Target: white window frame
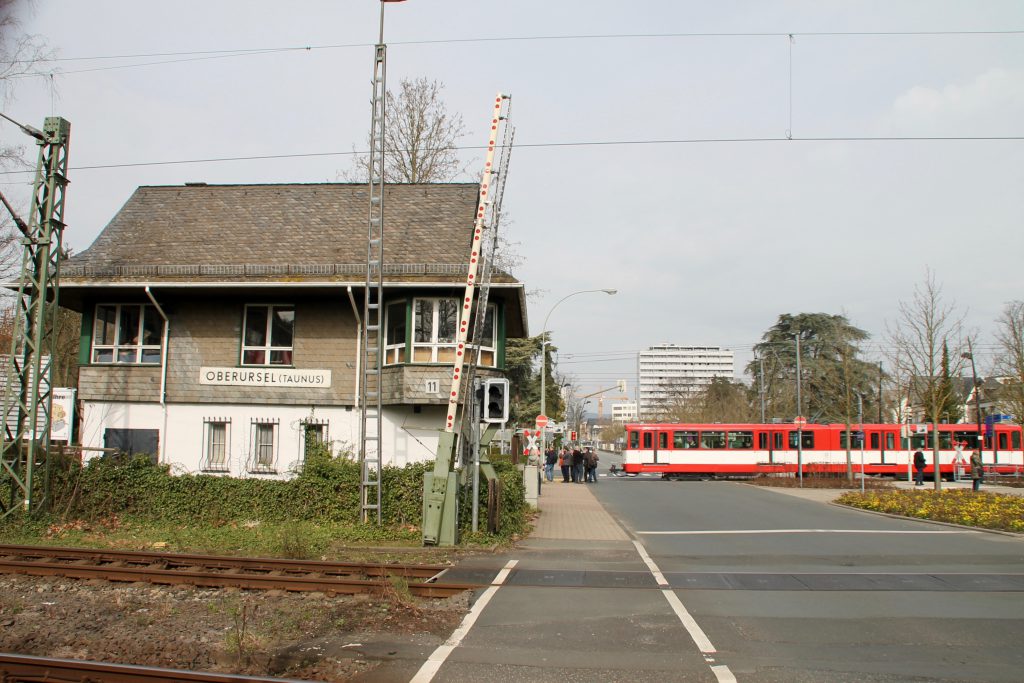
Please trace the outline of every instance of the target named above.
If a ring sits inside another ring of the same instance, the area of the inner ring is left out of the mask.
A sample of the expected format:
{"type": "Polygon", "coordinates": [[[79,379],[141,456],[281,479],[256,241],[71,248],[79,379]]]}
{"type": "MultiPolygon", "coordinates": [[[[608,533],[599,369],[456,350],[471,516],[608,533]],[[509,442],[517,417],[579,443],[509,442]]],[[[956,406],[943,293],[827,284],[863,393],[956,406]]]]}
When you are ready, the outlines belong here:
{"type": "Polygon", "coordinates": [[[155,305],[142,303],[102,303],[95,306],[91,338],[90,363],[97,365],[159,365],[161,361],[163,328],[166,323],[159,317],[155,305]],[[115,312],[112,343],[97,343],[97,326],[100,320],[99,312],[101,308],[113,308],[115,312]],[[139,313],[138,324],[134,343],[120,343],[123,312],[128,307],[137,308],[139,313]],[[147,309],[158,316],[157,344],[143,344],[147,309]],[[97,354],[104,351],[110,352],[110,360],[97,360],[97,354]],[[144,354],[155,352],[156,359],[144,361],[144,354]],[[135,360],[122,360],[125,353],[132,353],[135,360]]]}
{"type": "Polygon", "coordinates": [[[241,341],[240,362],[241,366],[258,367],[294,367],[294,361],[295,321],[296,311],[294,304],[279,304],[256,303],[245,305],[241,333],[241,341]],[[276,310],[290,310],[292,314],[291,345],[286,346],[273,346],[272,339],[274,315],[276,310]],[[247,345],[246,340],[250,310],[256,308],[266,308],[266,314],[264,334],[266,344],[260,345],[247,345]],[[259,352],[261,350],[264,354],[264,363],[246,363],[246,352],[259,352]],[[288,353],[288,362],[272,362],[273,353],[288,353]]]}
{"type": "MultiPolygon", "coordinates": [[[[438,361],[438,352],[442,349],[450,349],[454,352],[457,342],[460,298],[452,297],[415,297],[412,302],[412,319],[411,342],[412,346],[411,363],[452,363],[448,360],[438,361]],[[455,339],[451,342],[438,342],[438,331],[440,319],[439,312],[441,301],[449,301],[453,303],[456,309],[455,339]],[[433,302],[430,309],[431,319],[431,339],[427,342],[416,342],[416,335],[419,328],[417,316],[417,310],[419,302],[433,302]],[[418,360],[417,350],[420,350],[430,348],[430,360],[418,360]]],[[[497,316],[497,308],[493,303],[487,306],[488,314],[492,316],[492,336],[489,345],[481,345],[481,352],[491,352],[494,360],[492,364],[480,364],[487,367],[497,367],[497,339],[498,335],[497,316]]]]}
{"type": "Polygon", "coordinates": [[[279,441],[279,422],[275,420],[253,420],[251,426],[250,449],[248,468],[249,473],[277,474],[277,461],[279,441]],[[269,434],[269,442],[261,441],[261,437],[269,434]]]}
{"type": "Polygon", "coordinates": [[[204,422],[203,463],[202,470],[213,472],[230,472],[230,432],[231,420],[226,418],[206,418],[204,422]],[[223,442],[220,446],[222,450],[222,461],[215,463],[213,459],[216,444],[214,438],[218,428],[223,430],[223,442]]]}
{"type": "Polygon", "coordinates": [[[301,442],[299,451],[302,455],[302,461],[306,461],[308,444],[306,438],[306,431],[311,428],[320,431],[320,439],[317,443],[324,444],[329,444],[329,422],[325,419],[307,419],[300,422],[300,438],[301,442]]]}
{"type": "Polygon", "coordinates": [[[391,365],[404,363],[405,359],[406,341],[409,337],[408,320],[409,322],[408,309],[408,302],[404,300],[387,303],[385,308],[386,316],[384,332],[385,356],[385,365],[391,365]],[[400,343],[389,343],[387,339],[388,331],[390,328],[390,319],[393,310],[400,310],[402,317],[402,324],[405,329],[405,334],[400,343]]]}

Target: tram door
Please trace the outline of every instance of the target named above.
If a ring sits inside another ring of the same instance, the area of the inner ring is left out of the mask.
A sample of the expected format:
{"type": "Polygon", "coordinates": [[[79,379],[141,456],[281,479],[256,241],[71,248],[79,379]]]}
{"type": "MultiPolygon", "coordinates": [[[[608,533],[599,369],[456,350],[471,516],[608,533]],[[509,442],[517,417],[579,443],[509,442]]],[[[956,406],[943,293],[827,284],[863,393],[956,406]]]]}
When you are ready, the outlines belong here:
{"type": "Polygon", "coordinates": [[[642,447],[641,449],[644,455],[642,459],[645,464],[652,464],[657,462],[657,451],[655,447],[655,440],[656,434],[651,432],[642,432],[642,447]]]}

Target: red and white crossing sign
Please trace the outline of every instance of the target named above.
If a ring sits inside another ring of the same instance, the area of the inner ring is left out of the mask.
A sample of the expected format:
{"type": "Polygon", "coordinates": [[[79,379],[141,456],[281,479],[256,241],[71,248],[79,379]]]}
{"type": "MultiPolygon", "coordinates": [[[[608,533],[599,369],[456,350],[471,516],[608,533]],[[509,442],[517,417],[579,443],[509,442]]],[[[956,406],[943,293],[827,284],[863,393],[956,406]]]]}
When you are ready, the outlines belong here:
{"type": "Polygon", "coordinates": [[[807,421],[805,417],[801,416],[796,416],[793,421],[794,425],[798,427],[802,427],[806,425],[807,421]]]}
{"type": "Polygon", "coordinates": [[[544,415],[538,415],[535,421],[537,429],[540,430],[544,429],[548,423],[548,417],[544,415]]]}

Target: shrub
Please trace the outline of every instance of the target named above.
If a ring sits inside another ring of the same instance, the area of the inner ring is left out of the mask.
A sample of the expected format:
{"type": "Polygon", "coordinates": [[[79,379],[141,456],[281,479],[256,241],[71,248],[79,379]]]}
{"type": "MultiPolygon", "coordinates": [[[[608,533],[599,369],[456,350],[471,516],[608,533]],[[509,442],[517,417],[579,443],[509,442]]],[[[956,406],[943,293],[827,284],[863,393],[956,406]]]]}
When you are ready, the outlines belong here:
{"type": "Polygon", "coordinates": [[[931,490],[917,491],[893,490],[894,491],[852,492],[843,494],[837,499],[838,503],[860,508],[904,516],[992,529],[1020,532],[1024,532],[1024,498],[1012,495],[964,490],[948,490],[937,492],[931,490]]]}

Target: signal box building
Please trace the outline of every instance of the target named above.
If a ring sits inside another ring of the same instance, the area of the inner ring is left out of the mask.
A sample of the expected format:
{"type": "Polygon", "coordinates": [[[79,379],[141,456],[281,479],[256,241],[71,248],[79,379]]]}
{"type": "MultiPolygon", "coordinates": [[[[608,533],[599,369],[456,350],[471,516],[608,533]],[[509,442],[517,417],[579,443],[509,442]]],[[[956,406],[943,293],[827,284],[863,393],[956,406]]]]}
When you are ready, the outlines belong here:
{"type": "MultiPolygon", "coordinates": [[[[368,194],[364,184],[231,185],[188,184],[184,186],[139,187],[88,249],[70,259],[62,269],[60,305],[82,312],[79,385],[82,445],[150,454],[177,472],[282,477],[302,466],[307,442],[330,442],[333,450],[358,451],[360,420],[361,320],[366,279],[368,194]]],[[[444,420],[455,348],[457,317],[463,295],[479,189],[477,184],[412,184],[385,187],[384,301],[383,464],[401,465],[432,458],[444,420]]],[[[524,288],[513,277],[493,272],[478,377],[503,375],[505,339],[524,336],[527,328],[524,288]]]]}

